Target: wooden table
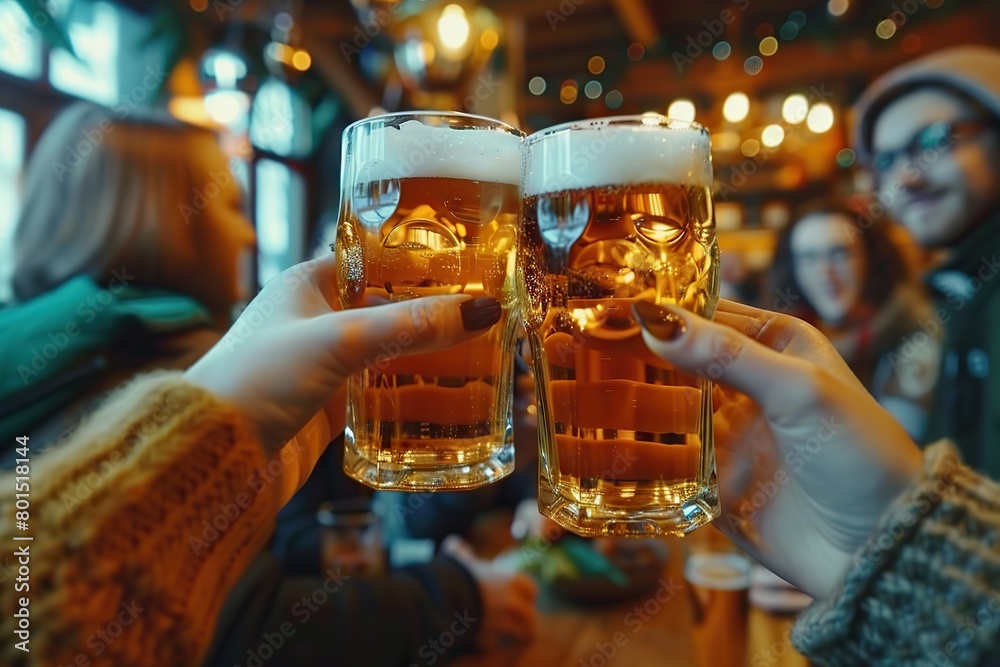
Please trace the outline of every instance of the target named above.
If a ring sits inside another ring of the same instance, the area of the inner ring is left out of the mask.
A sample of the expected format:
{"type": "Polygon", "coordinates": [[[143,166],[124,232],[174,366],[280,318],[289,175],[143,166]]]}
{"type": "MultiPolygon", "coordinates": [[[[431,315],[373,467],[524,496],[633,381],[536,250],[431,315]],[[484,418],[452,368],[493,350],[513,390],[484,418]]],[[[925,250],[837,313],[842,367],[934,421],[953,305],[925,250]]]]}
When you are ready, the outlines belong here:
{"type": "MultiPolygon", "coordinates": [[[[564,601],[541,588],[538,603],[539,614],[538,637],[532,642],[491,652],[464,655],[451,662],[455,667],[605,667],[612,664],[626,667],[697,667],[692,646],[693,621],[691,592],[683,578],[683,558],[680,539],[666,538],[670,554],[658,588],[629,600],[605,605],[586,605],[564,601]]],[[[759,610],[751,610],[748,625],[747,665],[751,667],[804,667],[809,664],[789,646],[787,639],[791,618],[773,616],[759,610]]]]}

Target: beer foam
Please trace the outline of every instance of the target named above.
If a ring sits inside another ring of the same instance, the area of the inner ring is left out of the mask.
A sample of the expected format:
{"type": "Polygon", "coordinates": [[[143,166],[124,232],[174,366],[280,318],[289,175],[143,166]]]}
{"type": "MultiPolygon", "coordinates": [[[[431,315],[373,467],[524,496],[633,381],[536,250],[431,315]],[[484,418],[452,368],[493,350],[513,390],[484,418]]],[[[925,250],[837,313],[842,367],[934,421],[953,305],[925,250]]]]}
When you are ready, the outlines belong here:
{"type": "Polygon", "coordinates": [[[414,120],[410,120],[397,125],[366,121],[354,130],[353,153],[350,157],[358,171],[357,181],[372,181],[411,177],[455,178],[518,185],[520,176],[520,153],[521,137],[503,130],[486,128],[454,130],[447,127],[436,127],[414,120]]]}
{"type": "Polygon", "coordinates": [[[615,123],[615,119],[600,119],[560,125],[528,138],[525,144],[523,184],[524,194],[528,196],[574,189],[633,184],[664,183],[711,187],[713,180],[708,133],[695,125],[679,122],[667,127],[655,120],[649,123],[615,123]]]}

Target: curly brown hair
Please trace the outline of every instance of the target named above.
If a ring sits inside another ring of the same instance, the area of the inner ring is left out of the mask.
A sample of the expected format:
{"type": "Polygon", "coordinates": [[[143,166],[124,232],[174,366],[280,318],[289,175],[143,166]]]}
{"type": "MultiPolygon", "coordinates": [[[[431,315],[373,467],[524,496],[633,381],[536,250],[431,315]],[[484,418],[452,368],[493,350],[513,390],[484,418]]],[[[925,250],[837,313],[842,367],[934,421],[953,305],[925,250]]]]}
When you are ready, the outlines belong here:
{"type": "Polygon", "coordinates": [[[838,199],[827,198],[809,201],[796,209],[792,217],[792,221],[779,235],[767,284],[767,295],[792,295],[793,299],[785,299],[790,313],[814,323],[820,319],[814,307],[805,295],[795,276],[791,245],[791,236],[797,225],[810,215],[823,214],[840,216],[854,226],[863,245],[867,268],[862,293],[863,302],[876,307],[884,304],[899,284],[909,280],[909,271],[900,252],[889,237],[887,221],[867,215],[863,209],[853,207],[838,199]]]}

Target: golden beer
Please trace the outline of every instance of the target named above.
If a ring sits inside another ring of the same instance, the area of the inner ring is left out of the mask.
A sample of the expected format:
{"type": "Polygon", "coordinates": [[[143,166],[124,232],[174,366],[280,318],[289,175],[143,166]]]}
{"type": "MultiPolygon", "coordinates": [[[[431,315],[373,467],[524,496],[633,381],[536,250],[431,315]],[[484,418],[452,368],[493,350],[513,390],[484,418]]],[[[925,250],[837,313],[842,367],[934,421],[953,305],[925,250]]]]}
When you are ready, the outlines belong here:
{"type": "Polygon", "coordinates": [[[682,372],[647,350],[631,306],[638,301],[678,305],[711,317],[718,302],[719,268],[712,203],[708,133],[698,126],[654,116],[594,120],[552,128],[529,137],[525,142],[522,173],[522,244],[520,258],[523,320],[531,347],[538,394],[540,453],[539,510],[573,532],[584,536],[682,534],[710,521],[719,514],[712,433],[712,403],[710,379],[682,372]]]}
{"type": "Polygon", "coordinates": [[[367,369],[349,379],[345,471],[349,476],[372,487],[402,490],[431,490],[473,488],[500,479],[514,468],[511,422],[512,351],[516,324],[514,320],[519,154],[522,133],[495,121],[461,114],[423,113],[377,117],[356,123],[346,130],[341,211],[336,244],[340,298],[345,309],[432,295],[457,294],[492,297],[501,302],[504,316],[484,335],[440,353],[402,356],[409,339],[383,341],[381,354],[364,362],[367,369]]]}

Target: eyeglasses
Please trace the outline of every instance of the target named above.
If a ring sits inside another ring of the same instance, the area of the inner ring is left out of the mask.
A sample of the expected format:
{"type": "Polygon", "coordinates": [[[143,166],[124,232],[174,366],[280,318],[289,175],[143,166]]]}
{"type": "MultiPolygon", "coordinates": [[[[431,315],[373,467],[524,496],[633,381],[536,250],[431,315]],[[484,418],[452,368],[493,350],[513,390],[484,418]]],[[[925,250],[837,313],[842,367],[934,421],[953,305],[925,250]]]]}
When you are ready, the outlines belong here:
{"type": "Polygon", "coordinates": [[[971,137],[995,124],[992,119],[979,118],[962,120],[941,121],[930,124],[918,131],[907,144],[897,149],[875,152],[872,161],[874,169],[880,174],[885,174],[892,170],[901,156],[913,159],[918,158],[921,154],[932,150],[937,151],[952,147],[958,139],[971,137]]]}
{"type": "Polygon", "coordinates": [[[824,251],[812,250],[792,254],[792,258],[794,263],[801,268],[810,267],[824,261],[835,266],[846,266],[854,257],[850,247],[841,245],[837,245],[830,248],[824,251]]]}

